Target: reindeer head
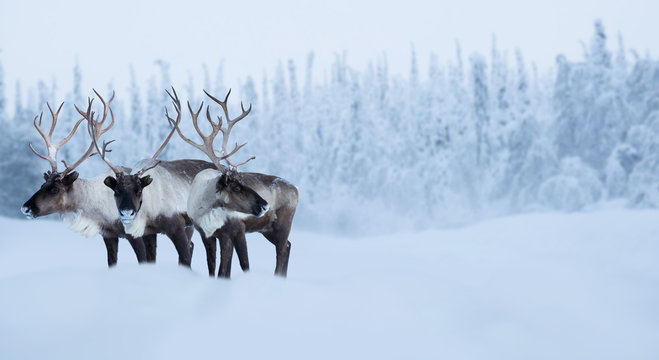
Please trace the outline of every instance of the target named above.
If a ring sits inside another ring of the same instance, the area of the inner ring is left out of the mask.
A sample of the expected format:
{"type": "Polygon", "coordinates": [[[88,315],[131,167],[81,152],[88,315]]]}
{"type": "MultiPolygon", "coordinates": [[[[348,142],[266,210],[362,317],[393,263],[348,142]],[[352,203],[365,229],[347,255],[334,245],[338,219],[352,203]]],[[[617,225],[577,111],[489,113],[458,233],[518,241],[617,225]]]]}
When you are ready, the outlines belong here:
{"type": "Polygon", "coordinates": [[[131,224],[137,215],[142,205],[143,197],[143,189],[151,183],[153,179],[149,175],[143,176],[144,172],[155,167],[159,164],[157,158],[164,149],[171,138],[181,119],[180,112],[180,103],[176,108],[178,115],[177,120],[170,118],[168,113],[166,114],[169,121],[174,127],[169,134],[161,146],[143,168],[134,174],[131,174],[131,169],[121,166],[116,166],[111,163],[107,157],[107,153],[112,151],[107,148],[114,140],[108,142],[104,141],[102,147],[98,144],[100,136],[108,129],[101,129],[108,113],[111,115],[113,125],[114,119],[110,104],[115,95],[106,103],[102,97],[94,89],[94,91],[104,106],[104,113],[102,118],[94,117],[95,113],[91,110],[92,104],[92,100],[88,100],[88,106],[87,111],[77,110],[88,122],[88,132],[92,139],[92,143],[95,147],[100,156],[116,175],[105,177],[104,184],[113,190],[115,201],[121,222],[125,225],[131,224]]]}
{"type": "Polygon", "coordinates": [[[47,155],[43,155],[36,151],[31,143],[29,146],[35,155],[49,162],[51,166],[51,170],[44,173],[44,183],[41,187],[21,208],[21,212],[29,218],[34,218],[60,212],[72,211],[76,207],[70,194],[74,182],[78,177],[78,172],[72,171],[85,160],[95,154],[93,144],[88,149],[77,162],[69,167],[64,160],[65,171],[58,172],[57,157],[57,153],[60,148],[71,139],[80,124],[85,118],[78,120],[71,132],[63,140],[56,144],[52,140],[52,135],[57,123],[57,119],[63,105],[63,102],[55,113],[48,103],[47,105],[53,119],[50,131],[46,134],[41,127],[43,114],[39,115],[34,118],[34,126],[44,140],[47,148],[47,155]]]}
{"type": "Polygon", "coordinates": [[[216,196],[217,200],[214,207],[221,208],[227,212],[234,212],[247,215],[251,215],[259,217],[263,216],[268,211],[269,207],[268,202],[261,197],[258,193],[251,188],[245,185],[240,179],[240,175],[224,174],[218,178],[216,185],[216,196]]]}
{"type": "Polygon", "coordinates": [[[117,174],[116,177],[111,176],[105,177],[104,184],[113,190],[115,202],[119,213],[119,217],[122,223],[127,225],[133,222],[142,205],[142,190],[151,183],[153,179],[149,176],[139,177],[139,175],[121,174],[117,174]]]}
{"type": "MultiPolygon", "coordinates": [[[[223,116],[217,116],[217,122],[213,121],[210,114],[210,107],[206,106],[206,117],[212,129],[210,134],[206,135],[199,129],[198,118],[203,108],[203,101],[195,113],[188,101],[188,107],[192,120],[195,129],[203,141],[200,145],[187,137],[177,128],[178,134],[184,141],[198,149],[207,155],[221,173],[216,184],[216,200],[215,207],[220,208],[226,211],[262,217],[269,209],[268,203],[252,189],[243,182],[240,174],[236,169],[255,158],[251,157],[242,163],[234,164],[229,158],[247,144],[240,145],[236,144],[233,150],[228,153],[226,149],[231,131],[234,125],[247,116],[251,111],[251,106],[246,110],[241,102],[242,114],[232,119],[229,115],[227,103],[231,90],[227,94],[223,101],[214,97],[204,90],[205,94],[222,108],[227,127],[223,127],[223,116]],[[221,131],[223,136],[219,156],[213,146],[215,138],[221,131]],[[230,166],[226,168],[222,163],[223,160],[230,166]]],[[[179,100],[170,94],[176,106],[179,100]]]]}
{"type": "Polygon", "coordinates": [[[30,218],[35,218],[41,216],[49,215],[54,213],[67,211],[72,206],[70,193],[73,183],[78,177],[78,172],[71,172],[63,176],[61,173],[47,171],[44,175],[45,182],[37,192],[27,201],[23,205],[21,209],[23,214],[30,218]]]}

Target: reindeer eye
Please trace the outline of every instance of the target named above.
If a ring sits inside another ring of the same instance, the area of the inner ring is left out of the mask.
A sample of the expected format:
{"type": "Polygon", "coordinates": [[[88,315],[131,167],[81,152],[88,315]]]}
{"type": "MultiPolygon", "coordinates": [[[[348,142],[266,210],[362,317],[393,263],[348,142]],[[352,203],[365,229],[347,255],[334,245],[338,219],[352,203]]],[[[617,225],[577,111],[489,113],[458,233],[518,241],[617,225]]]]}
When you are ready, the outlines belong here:
{"type": "Polygon", "coordinates": [[[240,192],[240,187],[238,186],[234,186],[232,189],[233,192],[238,193],[240,192]]]}
{"type": "Polygon", "coordinates": [[[142,191],[140,190],[136,190],[136,194],[137,196],[141,196],[142,195],[142,191]]]}
{"type": "Polygon", "coordinates": [[[59,188],[56,186],[55,186],[51,188],[50,193],[54,195],[54,194],[58,194],[59,192],[59,188]]]}

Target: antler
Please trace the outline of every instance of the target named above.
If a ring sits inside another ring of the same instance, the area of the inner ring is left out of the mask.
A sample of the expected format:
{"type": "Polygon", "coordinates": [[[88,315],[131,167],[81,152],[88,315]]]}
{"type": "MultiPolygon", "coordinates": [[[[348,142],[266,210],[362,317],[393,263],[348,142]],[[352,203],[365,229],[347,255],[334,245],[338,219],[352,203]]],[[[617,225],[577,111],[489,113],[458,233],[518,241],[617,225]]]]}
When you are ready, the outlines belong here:
{"type": "Polygon", "coordinates": [[[167,108],[165,109],[167,118],[169,122],[173,127],[171,131],[168,135],[163,143],[150,160],[145,164],[143,168],[136,173],[137,177],[143,173],[148,170],[156,166],[161,162],[157,158],[164,149],[170,140],[174,133],[174,132],[178,130],[178,126],[181,120],[181,107],[179,99],[177,94],[173,86],[172,89],[174,96],[167,90],[166,91],[172,100],[172,102],[177,113],[176,121],[169,116],[167,108]]]}
{"type": "MultiPolygon", "coordinates": [[[[247,116],[251,111],[252,107],[251,103],[246,111],[241,100],[241,106],[242,114],[233,119],[230,119],[228,112],[227,104],[228,98],[231,92],[230,88],[223,102],[211,95],[205,90],[203,90],[206,95],[221,106],[225,115],[225,119],[227,120],[227,130],[220,128],[223,134],[223,143],[220,152],[223,156],[222,158],[230,165],[232,170],[235,171],[237,167],[245,164],[256,158],[253,156],[241,163],[237,164],[233,164],[229,159],[229,157],[237,152],[240,148],[244,147],[247,143],[240,145],[236,144],[234,148],[230,153],[226,154],[226,148],[231,130],[235,124],[247,116]]],[[[218,120],[221,128],[222,118],[218,116],[218,120]]],[[[211,120],[207,113],[207,117],[211,120]]]]}
{"type": "MultiPolygon", "coordinates": [[[[48,154],[45,156],[37,152],[30,142],[29,146],[34,154],[50,163],[53,173],[57,173],[57,153],[61,146],[68,142],[72,137],[80,124],[85,118],[78,120],[71,132],[63,140],[56,144],[53,144],[52,137],[58,118],[59,114],[64,103],[60,105],[55,113],[47,102],[47,105],[53,119],[51,127],[47,135],[41,128],[43,113],[35,117],[33,122],[35,127],[47,145],[48,154]]],[[[79,165],[85,159],[93,155],[94,154],[87,153],[71,167],[68,167],[64,161],[63,162],[66,168],[63,174],[65,175],[79,165]]]]}
{"type": "MultiPolygon", "coordinates": [[[[65,176],[70,172],[72,171],[83,162],[87,159],[97,154],[97,152],[93,152],[95,148],[93,143],[92,143],[84,154],[80,157],[78,161],[71,166],[68,166],[64,160],[62,160],[62,162],[66,168],[62,175],[65,176]]],[[[84,120],[84,117],[83,119],[80,120],[84,120]]]]}
{"type": "Polygon", "coordinates": [[[95,113],[92,110],[93,99],[88,99],[88,104],[87,111],[84,112],[76,106],[76,110],[88,121],[88,132],[92,139],[92,143],[89,148],[94,147],[97,152],[110,168],[118,175],[123,173],[123,170],[115,166],[107,159],[106,154],[112,151],[107,148],[114,140],[108,142],[104,141],[101,149],[98,144],[98,139],[113,126],[115,122],[113,113],[110,107],[115,95],[114,90],[111,97],[107,103],[105,101],[101,95],[94,89],[92,89],[103,105],[104,109],[102,118],[99,122],[99,117],[94,118],[95,113]],[[104,130],[103,126],[107,118],[108,112],[111,117],[111,122],[104,130]]]}
{"type": "Polygon", "coordinates": [[[198,110],[195,113],[188,101],[188,106],[193,122],[194,127],[197,132],[203,141],[203,145],[196,143],[183,135],[181,131],[177,128],[178,133],[183,140],[193,146],[205,153],[222,173],[227,174],[227,170],[222,166],[221,161],[224,160],[228,163],[232,171],[236,171],[237,167],[245,164],[255,158],[254,156],[239,164],[234,164],[230,162],[229,157],[236,153],[240,149],[246,145],[246,142],[241,145],[236,144],[234,148],[231,152],[227,153],[226,148],[231,130],[236,123],[241,120],[249,114],[251,110],[251,104],[246,111],[241,101],[242,114],[233,119],[230,119],[227,107],[227,102],[231,89],[227,94],[224,101],[217,99],[204,90],[204,93],[221,106],[227,121],[227,129],[222,127],[222,116],[217,116],[218,122],[216,123],[212,120],[210,115],[209,106],[206,107],[206,116],[208,121],[212,128],[211,134],[205,136],[198,126],[198,117],[203,107],[203,100],[198,110]],[[213,148],[213,143],[215,138],[220,131],[224,135],[219,157],[213,148]]]}

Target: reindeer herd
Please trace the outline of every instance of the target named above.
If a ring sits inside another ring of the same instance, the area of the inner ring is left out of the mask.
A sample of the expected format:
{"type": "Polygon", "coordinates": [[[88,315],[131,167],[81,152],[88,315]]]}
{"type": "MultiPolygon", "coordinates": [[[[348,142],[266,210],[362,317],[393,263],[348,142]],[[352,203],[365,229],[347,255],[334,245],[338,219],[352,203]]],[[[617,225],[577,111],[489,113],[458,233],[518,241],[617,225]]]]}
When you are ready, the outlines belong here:
{"type": "Polygon", "coordinates": [[[276,254],[275,274],[286,277],[291,245],[288,238],[298,201],[297,187],[278,177],[259,173],[239,172],[238,167],[250,161],[253,157],[236,164],[229,158],[246,144],[237,145],[230,151],[226,151],[232,127],[251,112],[251,104],[246,111],[241,102],[242,114],[232,119],[229,115],[227,103],[231,90],[222,101],[204,91],[211,101],[218,104],[222,111],[215,121],[211,115],[210,105],[206,106],[205,116],[212,130],[206,136],[199,127],[198,119],[204,108],[203,101],[196,111],[187,103],[193,125],[203,142],[197,143],[184,135],[179,127],[182,116],[182,107],[176,91],[172,88],[172,92],[167,91],[176,113],[175,119],[166,111],[166,117],[172,128],[160,147],[150,159],[140,162],[135,173],[129,167],[112,164],[108,155],[111,151],[108,147],[113,141],[100,140],[102,136],[112,128],[115,122],[111,105],[115,93],[107,101],[94,90],[103,107],[102,115],[92,111],[93,99],[89,99],[85,110],[75,107],[81,117],[67,136],[56,144],[51,139],[63,104],[55,111],[48,105],[53,120],[47,134],[42,127],[43,114],[34,117],[34,126],[45,142],[47,155],[42,154],[29,145],[34,154],[50,163],[52,169],[44,173],[44,184],[20,209],[29,219],[56,213],[71,222],[70,229],[87,237],[101,234],[107,250],[108,267],[116,264],[119,238],[127,238],[140,263],[152,263],[156,261],[156,235],[163,234],[170,238],[177,250],[179,265],[190,267],[194,246],[192,238],[195,228],[200,235],[206,251],[209,276],[215,276],[218,241],[220,246],[219,277],[229,278],[234,247],[243,271],[249,271],[249,263],[245,232],[259,232],[275,246],[276,254]],[[90,144],[86,152],[70,166],[63,160],[64,170],[58,171],[57,151],[70,140],[82,123],[86,123],[90,144]],[[186,142],[204,153],[210,161],[188,159],[164,161],[158,159],[175,132],[186,142]],[[96,178],[81,179],[75,169],[83,162],[97,154],[110,169],[96,178]],[[221,147],[216,150],[214,139],[222,132],[221,147]]]}

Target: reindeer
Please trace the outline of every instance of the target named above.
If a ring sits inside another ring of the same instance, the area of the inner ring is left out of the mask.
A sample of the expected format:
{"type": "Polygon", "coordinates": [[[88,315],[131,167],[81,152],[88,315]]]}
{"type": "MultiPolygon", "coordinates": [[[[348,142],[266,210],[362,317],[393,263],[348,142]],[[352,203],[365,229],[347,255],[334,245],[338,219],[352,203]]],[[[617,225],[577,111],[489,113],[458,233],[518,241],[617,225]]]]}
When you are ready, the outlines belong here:
{"type": "MultiPolygon", "coordinates": [[[[88,129],[93,145],[100,156],[113,172],[114,176],[108,175],[103,182],[107,189],[113,193],[115,202],[115,211],[124,227],[126,233],[134,237],[144,237],[148,252],[155,254],[155,234],[160,233],[165,234],[173,241],[179,256],[179,264],[190,267],[193,247],[191,239],[193,231],[192,222],[186,212],[186,206],[192,180],[201,170],[213,168],[214,164],[199,160],[160,161],[156,159],[164,149],[181,121],[180,102],[174,104],[179,116],[174,121],[167,112],[166,116],[173,128],[160,147],[150,159],[140,163],[141,169],[132,175],[130,168],[113,165],[106,155],[109,151],[106,147],[115,140],[104,142],[101,148],[98,143],[101,133],[96,129],[103,124],[95,119],[90,100],[87,111],[77,110],[88,122],[88,129]]],[[[100,95],[95,94],[104,102],[100,95]]]]}
{"type": "Polygon", "coordinates": [[[206,169],[197,174],[192,183],[187,205],[187,212],[200,233],[204,235],[209,273],[213,276],[216,259],[216,237],[220,243],[220,264],[218,277],[230,277],[232,255],[234,245],[243,271],[249,268],[245,232],[259,232],[276,247],[276,261],[275,274],[286,277],[291,245],[288,238],[298,201],[298,191],[296,187],[281,178],[265,174],[245,172],[240,174],[236,168],[254,159],[254,156],[239,164],[234,164],[228,159],[245,145],[236,144],[233,150],[227,154],[226,148],[231,130],[235,124],[247,116],[251,111],[251,104],[247,111],[241,102],[242,114],[232,120],[229,116],[227,105],[230,89],[223,102],[203,90],[205,94],[222,108],[228,127],[222,128],[222,116],[217,116],[217,123],[212,120],[208,105],[206,109],[206,117],[212,128],[211,133],[206,137],[198,126],[198,117],[203,107],[203,101],[196,113],[188,103],[188,106],[195,130],[202,139],[204,144],[198,144],[188,138],[176,127],[179,136],[186,142],[206,154],[215,165],[217,169],[206,169]],[[220,131],[223,135],[222,145],[218,156],[213,147],[214,139],[220,131]],[[228,168],[222,164],[222,159],[227,163],[228,168]]]}
{"type": "MultiPolygon", "coordinates": [[[[112,192],[104,186],[102,178],[82,179],[78,178],[79,173],[73,170],[87,159],[95,154],[93,143],[74,165],[68,166],[64,160],[65,171],[58,171],[57,156],[58,150],[72,138],[84,118],[78,120],[71,132],[61,141],[57,144],[53,143],[52,137],[63,102],[55,113],[47,103],[52,119],[52,125],[47,135],[41,127],[43,114],[34,118],[34,126],[46,143],[47,155],[43,155],[36,151],[30,142],[29,146],[34,154],[50,163],[52,169],[44,173],[44,183],[41,187],[21,208],[22,213],[31,219],[56,213],[71,221],[70,229],[81,234],[86,237],[92,237],[101,232],[107,251],[108,266],[113,266],[117,263],[118,241],[119,236],[128,239],[140,263],[151,260],[147,256],[142,239],[133,237],[126,234],[122,225],[112,207],[112,192]]],[[[114,119],[104,130],[103,127],[109,106],[109,102],[105,108],[104,116],[97,129],[99,134],[106,132],[114,125],[114,119]]]]}

